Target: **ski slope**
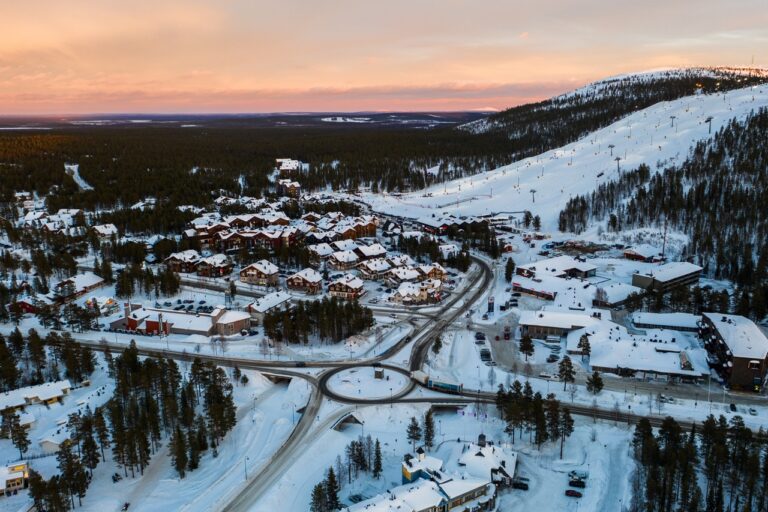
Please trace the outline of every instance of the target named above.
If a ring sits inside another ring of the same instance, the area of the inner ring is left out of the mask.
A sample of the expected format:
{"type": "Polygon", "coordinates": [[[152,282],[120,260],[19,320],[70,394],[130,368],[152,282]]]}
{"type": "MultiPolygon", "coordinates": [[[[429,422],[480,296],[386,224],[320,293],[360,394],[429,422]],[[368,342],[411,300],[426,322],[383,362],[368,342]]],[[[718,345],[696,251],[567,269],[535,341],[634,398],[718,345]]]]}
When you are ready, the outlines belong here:
{"type": "Polygon", "coordinates": [[[617,179],[618,170],[632,170],[645,163],[655,170],[682,163],[697,142],[710,137],[707,118],[711,116],[711,134],[715,133],[734,118],[743,119],[751,113],[768,106],[768,84],[718,94],[690,96],[669,102],[662,102],[632,114],[571,144],[480,174],[432,186],[424,190],[398,196],[389,194],[363,194],[362,199],[376,211],[413,218],[445,214],[464,215],[483,215],[528,210],[541,217],[543,230],[556,230],[559,212],[571,197],[592,192],[599,184],[617,179]]]}

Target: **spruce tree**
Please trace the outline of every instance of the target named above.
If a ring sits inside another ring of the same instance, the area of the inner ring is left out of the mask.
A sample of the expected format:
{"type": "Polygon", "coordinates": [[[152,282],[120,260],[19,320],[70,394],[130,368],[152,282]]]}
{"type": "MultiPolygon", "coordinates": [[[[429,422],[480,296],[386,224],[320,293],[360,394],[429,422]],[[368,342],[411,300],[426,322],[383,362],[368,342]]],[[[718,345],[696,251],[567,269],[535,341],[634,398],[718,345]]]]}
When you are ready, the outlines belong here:
{"type": "Polygon", "coordinates": [[[560,361],[558,369],[558,374],[559,378],[563,381],[564,385],[564,391],[569,382],[574,382],[575,378],[575,370],[573,366],[572,362],[569,356],[566,356],[560,361]]]}
{"type": "Polygon", "coordinates": [[[602,378],[598,372],[594,370],[593,374],[588,377],[586,383],[586,387],[588,391],[594,394],[598,394],[603,389],[604,385],[602,378]]]}
{"type": "Polygon", "coordinates": [[[380,478],[383,470],[382,465],[382,456],[380,443],[377,437],[375,444],[375,448],[373,466],[373,476],[376,480],[380,478]]]}
{"type": "Polygon", "coordinates": [[[327,498],[324,483],[321,482],[315,485],[313,489],[310,507],[310,512],[327,512],[327,498]]]}
{"type": "Polygon", "coordinates": [[[173,464],[180,478],[184,479],[188,462],[186,441],[184,435],[179,426],[177,426],[171,438],[170,445],[173,460],[173,464]]]}
{"type": "Polygon", "coordinates": [[[9,432],[12,443],[19,450],[20,458],[23,458],[23,455],[27,450],[30,444],[30,442],[26,428],[20,424],[20,419],[18,415],[14,413],[10,419],[9,432]]]}
{"type": "Polygon", "coordinates": [[[326,504],[328,512],[335,511],[342,507],[338,495],[340,488],[333,467],[331,466],[328,471],[327,477],[325,482],[326,504]]]}
{"type": "Polygon", "coordinates": [[[561,443],[560,448],[560,457],[562,460],[563,454],[564,441],[568,437],[574,432],[574,421],[572,417],[568,408],[564,407],[561,412],[560,423],[560,431],[559,435],[561,443]]]}
{"type": "Polygon", "coordinates": [[[431,450],[434,445],[434,438],[435,434],[433,414],[431,408],[426,414],[424,420],[424,436],[423,434],[424,441],[424,445],[427,450],[431,450]]]}
{"type": "Polygon", "coordinates": [[[420,441],[422,437],[422,430],[416,418],[412,417],[409,424],[407,428],[407,438],[412,444],[412,449],[415,453],[416,447],[416,443],[420,441]]]}
{"type": "Polygon", "coordinates": [[[525,355],[525,361],[528,362],[528,357],[534,355],[534,346],[532,338],[528,334],[522,336],[519,343],[519,349],[521,353],[525,355]]]}

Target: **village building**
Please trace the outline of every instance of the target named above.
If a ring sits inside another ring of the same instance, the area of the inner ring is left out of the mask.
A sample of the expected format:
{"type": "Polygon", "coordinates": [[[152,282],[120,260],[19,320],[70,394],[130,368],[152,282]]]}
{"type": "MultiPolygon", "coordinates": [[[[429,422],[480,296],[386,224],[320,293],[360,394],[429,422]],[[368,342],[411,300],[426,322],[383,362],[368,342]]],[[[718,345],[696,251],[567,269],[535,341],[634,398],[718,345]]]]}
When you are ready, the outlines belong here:
{"type": "Polygon", "coordinates": [[[424,279],[434,279],[442,281],[446,280],[447,274],[447,270],[438,263],[432,263],[428,265],[420,265],[417,269],[422,275],[424,279]]]}
{"type": "Polygon", "coordinates": [[[290,276],[286,280],[286,284],[289,289],[298,290],[310,294],[318,294],[322,289],[322,275],[314,269],[306,268],[290,276]]]}
{"type": "Polygon", "coordinates": [[[307,247],[310,257],[310,263],[316,266],[320,264],[323,261],[327,260],[335,251],[335,250],[330,244],[326,243],[318,243],[320,244],[311,245],[307,247]]]}
{"type": "Polygon", "coordinates": [[[176,334],[209,336],[216,335],[226,336],[236,334],[250,327],[251,316],[248,312],[232,311],[219,307],[215,308],[211,313],[189,313],[167,309],[153,308],[125,304],[125,317],[112,323],[112,328],[120,328],[145,334],[158,335],[176,334]]]}
{"type": "Polygon", "coordinates": [[[387,274],[387,281],[393,286],[398,286],[402,283],[409,282],[415,282],[422,279],[423,275],[419,270],[409,267],[398,267],[390,270],[387,274]]]}
{"type": "Polygon", "coordinates": [[[350,274],[347,274],[329,284],[328,291],[331,296],[347,300],[355,300],[361,297],[365,293],[364,284],[361,279],[350,274]]]}
{"type": "Polygon", "coordinates": [[[754,322],[743,316],[717,313],[703,313],[699,334],[709,355],[709,365],[734,389],[751,390],[757,392],[762,392],[768,366],[768,339],[762,331],[754,322]]]}
{"type": "Polygon", "coordinates": [[[660,250],[656,247],[646,244],[642,244],[627,248],[622,252],[625,259],[650,263],[658,263],[664,260],[660,250]]]}
{"type": "Polygon", "coordinates": [[[262,322],[266,314],[290,309],[292,307],[290,295],[284,291],[278,291],[266,295],[257,299],[246,308],[250,314],[251,318],[257,322],[262,322]]]}
{"type": "Polygon", "coordinates": [[[382,258],[377,258],[364,261],[358,265],[358,270],[360,271],[362,279],[371,280],[377,280],[383,278],[392,267],[386,259],[382,258]]]}
{"type": "Polygon", "coordinates": [[[91,291],[103,286],[105,283],[104,279],[91,272],[84,272],[63,280],[55,285],[52,292],[54,300],[63,301],[69,301],[82,296],[91,291]]]}
{"type": "Polygon", "coordinates": [[[540,278],[543,276],[549,276],[561,278],[569,277],[574,278],[586,279],[595,275],[597,267],[591,264],[570,256],[564,255],[518,266],[516,269],[516,274],[524,277],[533,278],[540,278]]]}
{"type": "Polygon", "coordinates": [[[232,272],[233,264],[225,254],[217,254],[206,258],[202,258],[198,263],[196,271],[199,276],[208,277],[220,277],[228,275],[232,272]]]}
{"type": "Polygon", "coordinates": [[[659,266],[649,272],[632,274],[632,285],[648,290],[652,290],[664,292],[679,286],[690,286],[698,283],[702,271],[702,267],[688,262],[671,262],[659,266]]]}
{"type": "Polygon", "coordinates": [[[191,249],[180,252],[174,253],[167,257],[164,262],[167,268],[176,273],[195,273],[198,264],[202,258],[200,254],[196,251],[191,249]]]}
{"type": "Polygon", "coordinates": [[[609,283],[611,284],[598,286],[593,301],[593,306],[605,308],[616,308],[624,305],[631,294],[638,294],[644,291],[640,288],[624,283],[609,283]]]}
{"type": "Polygon", "coordinates": [[[387,251],[380,243],[375,243],[370,245],[361,245],[356,248],[355,252],[361,260],[367,260],[377,258],[381,258],[386,257],[387,251]]]}
{"type": "Polygon", "coordinates": [[[549,337],[555,337],[559,338],[568,333],[575,330],[598,323],[601,319],[593,315],[580,312],[558,311],[551,311],[541,310],[539,311],[522,311],[520,314],[519,324],[522,336],[527,336],[538,339],[546,339],[549,337]]]}
{"type": "Polygon", "coordinates": [[[0,466],[0,483],[2,484],[2,488],[0,488],[0,494],[8,496],[28,486],[29,472],[28,463],[23,461],[4,466],[0,466]]]}
{"type": "Polygon", "coordinates": [[[261,286],[277,286],[278,282],[279,270],[277,266],[266,260],[260,260],[242,269],[239,274],[241,282],[261,286]]]}
{"type": "Polygon", "coordinates": [[[348,270],[353,268],[359,263],[359,258],[355,252],[350,250],[341,250],[333,253],[328,260],[328,265],[335,270],[348,270]]]}
{"type": "Polygon", "coordinates": [[[115,225],[110,223],[111,224],[105,224],[95,225],[91,227],[91,230],[102,243],[110,242],[112,238],[118,235],[118,230],[115,225]]]}
{"type": "Polygon", "coordinates": [[[636,312],[632,314],[632,325],[638,329],[665,329],[686,332],[698,332],[701,320],[701,316],[688,313],[675,312],[671,313],[636,312]]]}
{"type": "Polygon", "coordinates": [[[299,182],[288,179],[279,179],[277,186],[277,193],[286,196],[296,198],[300,197],[301,191],[301,186],[299,182]]]}
{"type": "Polygon", "coordinates": [[[419,305],[436,303],[441,300],[442,282],[438,279],[429,279],[419,282],[402,282],[392,297],[392,301],[403,304],[412,305],[419,305]]]}
{"type": "Polygon", "coordinates": [[[0,413],[5,412],[23,411],[27,406],[39,404],[45,405],[49,405],[60,402],[64,397],[70,393],[72,386],[69,380],[62,380],[37,385],[29,386],[8,391],[4,393],[0,394],[0,413]]]}

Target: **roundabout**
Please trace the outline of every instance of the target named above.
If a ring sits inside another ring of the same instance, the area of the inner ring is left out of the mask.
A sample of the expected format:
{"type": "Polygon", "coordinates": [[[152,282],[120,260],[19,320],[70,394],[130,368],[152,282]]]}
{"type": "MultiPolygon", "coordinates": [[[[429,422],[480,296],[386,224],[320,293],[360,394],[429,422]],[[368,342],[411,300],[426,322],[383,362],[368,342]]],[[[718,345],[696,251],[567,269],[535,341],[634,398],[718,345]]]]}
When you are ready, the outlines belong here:
{"type": "Polygon", "coordinates": [[[364,365],[344,368],[330,371],[321,377],[319,385],[326,395],[330,398],[343,403],[384,403],[408,394],[414,386],[408,371],[393,366],[375,365],[364,365]]]}

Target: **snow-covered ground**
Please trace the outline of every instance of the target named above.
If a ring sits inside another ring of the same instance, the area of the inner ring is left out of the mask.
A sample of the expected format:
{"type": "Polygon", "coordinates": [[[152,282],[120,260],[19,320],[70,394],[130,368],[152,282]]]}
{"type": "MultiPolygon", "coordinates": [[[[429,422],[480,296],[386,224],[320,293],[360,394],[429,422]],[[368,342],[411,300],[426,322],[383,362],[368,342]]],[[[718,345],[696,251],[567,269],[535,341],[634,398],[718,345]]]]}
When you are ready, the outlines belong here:
{"type": "Polygon", "coordinates": [[[335,374],[328,380],[328,385],[331,390],[340,395],[355,398],[385,398],[402,390],[409,384],[410,378],[400,373],[386,369],[382,370],[385,376],[381,379],[374,378],[374,367],[360,367],[346,369],[335,374]]]}
{"type": "Polygon", "coordinates": [[[66,173],[71,176],[80,189],[84,191],[93,190],[93,187],[84,180],[79,173],[79,164],[64,164],[65,170],[66,173]]]}
{"type": "Polygon", "coordinates": [[[617,178],[617,156],[621,170],[630,170],[646,162],[654,171],[657,167],[682,163],[695,143],[709,137],[709,125],[705,120],[711,115],[712,134],[734,118],[743,119],[750,113],[768,105],[768,84],[719,94],[690,96],[669,102],[662,102],[635,113],[572,144],[484,173],[433,186],[421,191],[399,196],[384,194],[364,194],[362,199],[378,211],[415,218],[440,213],[471,215],[528,210],[541,217],[543,229],[552,230],[557,227],[558,214],[570,197],[592,192],[598,185],[617,178]]]}

